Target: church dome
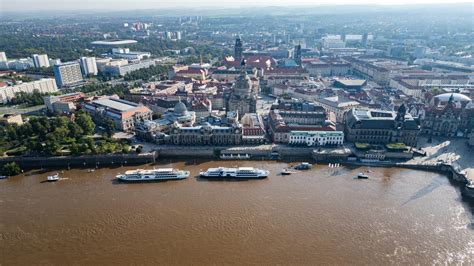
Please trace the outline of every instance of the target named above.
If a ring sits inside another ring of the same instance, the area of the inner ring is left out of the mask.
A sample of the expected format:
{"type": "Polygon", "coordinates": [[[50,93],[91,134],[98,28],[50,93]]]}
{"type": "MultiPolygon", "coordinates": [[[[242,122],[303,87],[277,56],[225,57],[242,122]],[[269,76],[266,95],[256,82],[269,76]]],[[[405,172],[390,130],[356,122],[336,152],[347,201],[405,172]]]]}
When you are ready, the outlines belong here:
{"type": "Polygon", "coordinates": [[[174,112],[176,115],[183,116],[187,114],[187,109],[185,104],[180,101],[175,105],[174,110],[174,112]]]}

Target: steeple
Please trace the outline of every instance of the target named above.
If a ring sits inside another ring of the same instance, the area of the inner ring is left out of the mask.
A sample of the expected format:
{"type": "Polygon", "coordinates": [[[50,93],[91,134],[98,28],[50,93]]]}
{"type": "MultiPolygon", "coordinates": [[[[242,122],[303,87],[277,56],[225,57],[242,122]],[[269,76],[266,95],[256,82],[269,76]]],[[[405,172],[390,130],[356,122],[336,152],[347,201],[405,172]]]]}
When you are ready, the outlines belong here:
{"type": "Polygon", "coordinates": [[[235,60],[240,60],[242,59],[243,47],[240,37],[238,37],[235,42],[234,52],[234,56],[235,60]]]}
{"type": "Polygon", "coordinates": [[[296,63],[300,66],[301,66],[301,45],[299,42],[299,44],[295,46],[294,59],[296,63]]]}

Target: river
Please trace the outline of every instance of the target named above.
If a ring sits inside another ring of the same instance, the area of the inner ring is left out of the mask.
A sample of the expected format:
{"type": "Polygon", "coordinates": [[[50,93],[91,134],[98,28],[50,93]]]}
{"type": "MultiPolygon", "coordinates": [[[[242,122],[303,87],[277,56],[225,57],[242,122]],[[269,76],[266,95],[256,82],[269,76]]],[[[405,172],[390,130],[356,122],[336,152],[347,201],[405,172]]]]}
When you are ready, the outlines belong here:
{"type": "Polygon", "coordinates": [[[135,167],[103,168],[90,173],[83,169],[68,170],[60,175],[64,178],[54,183],[43,182],[51,172],[33,171],[0,182],[0,265],[51,264],[171,264],[175,265],[270,264],[356,264],[361,265],[408,264],[474,264],[474,224],[472,203],[464,202],[458,187],[445,176],[436,173],[394,168],[371,168],[368,180],[352,179],[356,174],[368,168],[330,168],[326,165],[319,165],[311,170],[287,176],[277,174],[288,164],[282,162],[264,161],[227,161],[223,162],[168,161],[157,163],[156,167],[172,167],[191,170],[191,177],[186,180],[152,183],[126,184],[115,181],[115,174],[135,167]],[[261,167],[270,170],[271,174],[267,179],[243,181],[211,181],[195,178],[199,171],[210,167],[235,165],[261,167]]]}

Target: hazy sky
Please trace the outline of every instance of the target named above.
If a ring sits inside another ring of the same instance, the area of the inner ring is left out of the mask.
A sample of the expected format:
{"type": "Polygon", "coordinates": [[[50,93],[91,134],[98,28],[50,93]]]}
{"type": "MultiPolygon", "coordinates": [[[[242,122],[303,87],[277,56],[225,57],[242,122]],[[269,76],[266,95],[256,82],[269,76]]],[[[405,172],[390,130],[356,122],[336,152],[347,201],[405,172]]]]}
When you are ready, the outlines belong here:
{"type": "Polygon", "coordinates": [[[463,2],[474,2],[474,0],[389,0],[382,1],[380,0],[301,0],[130,0],[38,0],[0,0],[0,11],[36,11],[69,10],[77,10],[98,9],[102,10],[147,9],[153,9],[177,7],[188,7],[193,8],[206,7],[235,7],[258,6],[279,6],[302,5],[335,4],[420,4],[442,3],[463,2]]]}

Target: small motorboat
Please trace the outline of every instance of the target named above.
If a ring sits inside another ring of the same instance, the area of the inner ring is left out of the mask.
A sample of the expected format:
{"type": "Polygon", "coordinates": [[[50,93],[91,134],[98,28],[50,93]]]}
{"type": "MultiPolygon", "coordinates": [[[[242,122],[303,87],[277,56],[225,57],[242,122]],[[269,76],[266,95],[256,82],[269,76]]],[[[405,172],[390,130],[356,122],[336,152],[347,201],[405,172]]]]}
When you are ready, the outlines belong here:
{"type": "Polygon", "coordinates": [[[303,162],[300,164],[295,166],[294,169],[299,170],[308,170],[312,168],[312,164],[311,164],[307,162],[303,162]]]}
{"type": "Polygon", "coordinates": [[[358,179],[368,179],[369,177],[369,176],[363,173],[359,173],[357,176],[358,179]]]}
{"type": "Polygon", "coordinates": [[[8,176],[6,176],[0,175],[0,179],[8,179],[8,176]]]}
{"type": "Polygon", "coordinates": [[[290,170],[286,168],[282,170],[281,175],[290,175],[297,172],[293,171],[290,171],[290,170]]]}
{"type": "Polygon", "coordinates": [[[89,174],[90,173],[95,171],[95,169],[88,169],[89,174]]]}
{"type": "Polygon", "coordinates": [[[56,175],[51,175],[47,177],[47,181],[50,182],[54,182],[59,180],[60,178],[58,173],[54,174],[56,175]]]}

